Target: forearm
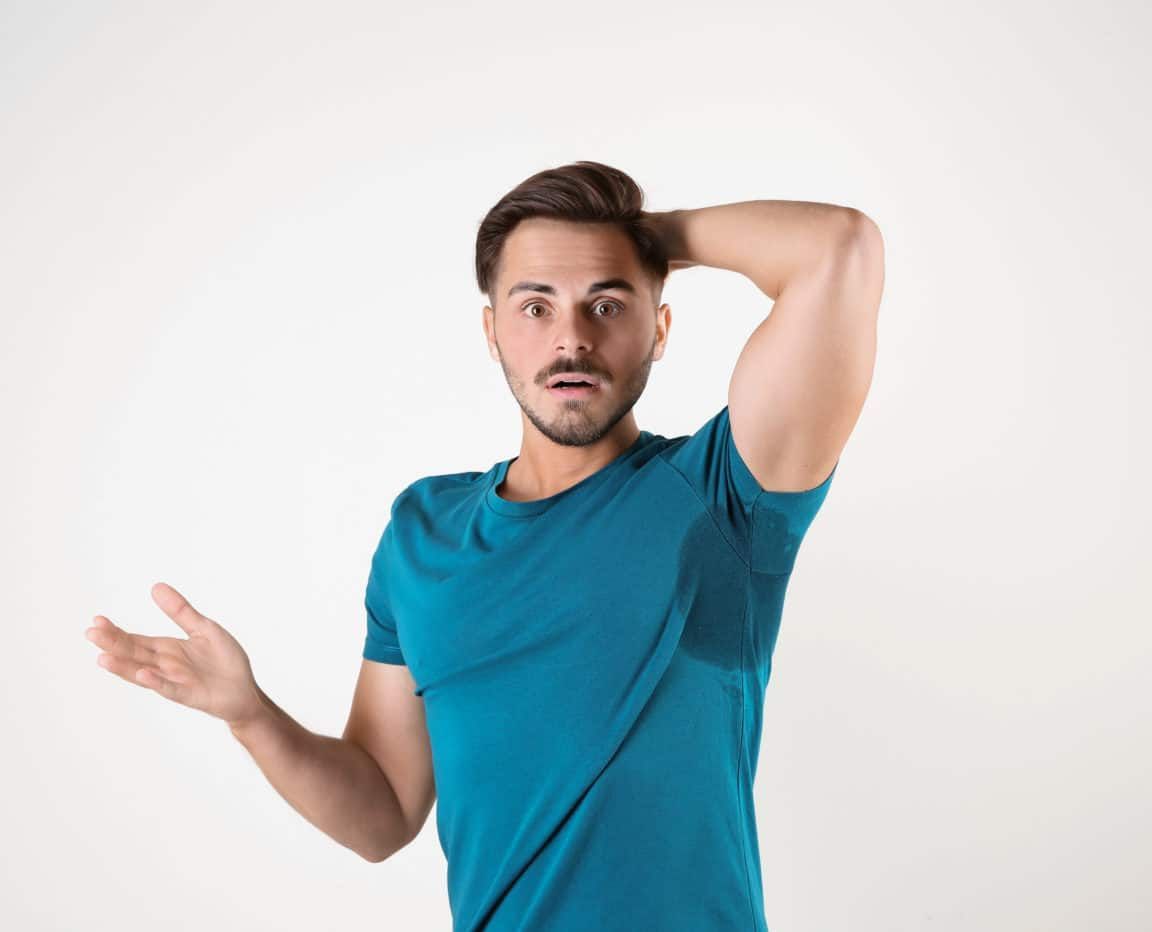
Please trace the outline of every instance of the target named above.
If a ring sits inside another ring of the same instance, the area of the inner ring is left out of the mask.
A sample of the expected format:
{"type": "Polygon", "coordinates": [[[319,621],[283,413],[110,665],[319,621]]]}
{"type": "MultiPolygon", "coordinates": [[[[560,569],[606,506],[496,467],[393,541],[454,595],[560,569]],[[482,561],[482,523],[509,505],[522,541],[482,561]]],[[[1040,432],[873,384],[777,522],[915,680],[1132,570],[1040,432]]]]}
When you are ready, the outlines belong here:
{"type": "Polygon", "coordinates": [[[358,745],[344,739],[316,734],[301,726],[261,691],[265,713],[240,726],[231,726],[232,733],[249,752],[269,782],[296,811],[336,841],[371,861],[382,861],[410,841],[399,801],[374,758],[358,745]]]}
{"type": "Polygon", "coordinates": [[[863,213],[851,208],[816,202],[780,200],[755,200],[658,213],[662,239],[671,260],[683,267],[702,265],[739,272],[751,280],[774,301],[792,277],[819,267],[839,250],[856,242],[870,222],[863,213]]]}

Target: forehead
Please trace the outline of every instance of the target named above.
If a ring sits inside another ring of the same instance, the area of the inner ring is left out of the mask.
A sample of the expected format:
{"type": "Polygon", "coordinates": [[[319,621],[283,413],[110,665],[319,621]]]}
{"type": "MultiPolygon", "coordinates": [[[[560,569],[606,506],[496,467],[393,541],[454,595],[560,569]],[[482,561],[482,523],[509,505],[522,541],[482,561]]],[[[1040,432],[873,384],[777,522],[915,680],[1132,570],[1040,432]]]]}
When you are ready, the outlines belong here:
{"type": "Polygon", "coordinates": [[[615,225],[604,223],[575,223],[547,218],[531,218],[520,222],[506,238],[501,255],[500,282],[506,283],[528,278],[554,285],[557,289],[574,289],[582,291],[589,279],[617,276],[639,278],[639,264],[632,241],[615,225]]]}

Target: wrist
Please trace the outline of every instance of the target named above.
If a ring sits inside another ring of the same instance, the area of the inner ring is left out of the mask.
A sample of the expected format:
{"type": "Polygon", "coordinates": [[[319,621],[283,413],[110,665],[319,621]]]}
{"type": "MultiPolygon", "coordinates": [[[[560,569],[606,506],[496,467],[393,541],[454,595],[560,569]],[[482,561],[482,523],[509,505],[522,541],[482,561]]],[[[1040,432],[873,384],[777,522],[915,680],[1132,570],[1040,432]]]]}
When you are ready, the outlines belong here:
{"type": "Polygon", "coordinates": [[[234,736],[239,739],[265,727],[274,719],[276,707],[269,697],[256,685],[254,689],[254,695],[249,707],[235,717],[227,720],[228,727],[234,736]]]}
{"type": "Polygon", "coordinates": [[[671,269],[684,268],[697,264],[688,253],[684,226],[686,210],[669,210],[649,214],[654,231],[659,239],[671,269]]]}

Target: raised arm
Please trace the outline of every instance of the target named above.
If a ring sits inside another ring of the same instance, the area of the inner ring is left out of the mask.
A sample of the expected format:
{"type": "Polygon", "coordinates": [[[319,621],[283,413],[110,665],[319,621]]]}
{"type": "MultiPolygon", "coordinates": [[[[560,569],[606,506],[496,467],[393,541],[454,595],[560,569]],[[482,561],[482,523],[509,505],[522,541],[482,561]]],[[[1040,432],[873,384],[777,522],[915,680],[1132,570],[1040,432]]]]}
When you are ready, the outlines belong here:
{"type": "Polygon", "coordinates": [[[871,383],[876,351],[877,318],[884,278],[883,240],[876,224],[861,211],[836,205],[803,201],[759,200],[649,214],[660,232],[673,269],[702,265],[741,272],[774,302],[771,311],[750,336],[738,358],[729,384],[728,403],[733,442],[763,489],[796,492],[814,487],[829,475],[857,421],[871,383]]]}

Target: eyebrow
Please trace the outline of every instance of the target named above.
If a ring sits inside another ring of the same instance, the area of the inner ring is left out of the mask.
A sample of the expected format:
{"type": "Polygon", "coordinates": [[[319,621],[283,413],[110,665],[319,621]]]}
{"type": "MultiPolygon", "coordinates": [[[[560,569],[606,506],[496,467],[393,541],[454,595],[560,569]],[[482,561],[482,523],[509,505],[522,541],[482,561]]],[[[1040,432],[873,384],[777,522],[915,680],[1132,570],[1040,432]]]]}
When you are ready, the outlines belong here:
{"type": "MultiPolygon", "coordinates": [[[[614,289],[636,294],[636,288],[625,278],[610,278],[600,281],[594,282],[590,285],[586,294],[591,294],[597,291],[614,289]]],[[[512,285],[507,294],[508,298],[518,291],[530,291],[553,295],[557,294],[556,288],[545,283],[526,281],[522,281],[512,285]]]]}

